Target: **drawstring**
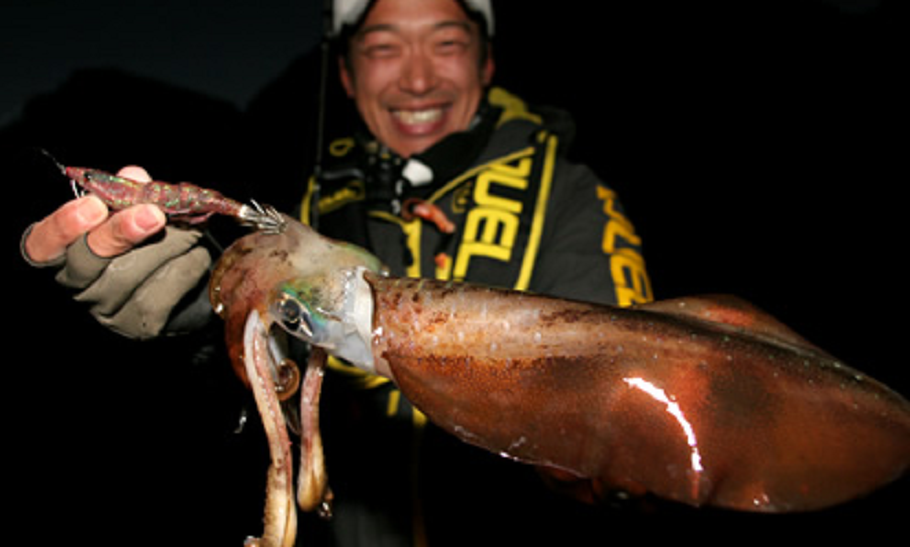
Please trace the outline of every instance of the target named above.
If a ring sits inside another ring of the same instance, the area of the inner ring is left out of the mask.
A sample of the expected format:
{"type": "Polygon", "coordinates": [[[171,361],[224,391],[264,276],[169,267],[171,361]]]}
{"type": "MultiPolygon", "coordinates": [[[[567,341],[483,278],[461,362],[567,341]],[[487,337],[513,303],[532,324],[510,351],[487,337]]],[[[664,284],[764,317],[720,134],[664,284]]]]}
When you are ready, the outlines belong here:
{"type": "MultiPolygon", "coordinates": [[[[405,221],[410,221],[416,218],[429,222],[436,226],[439,231],[447,236],[451,236],[455,232],[456,228],[455,224],[448,218],[442,209],[438,206],[425,200],[417,198],[408,198],[404,203],[402,207],[401,216],[405,221]]],[[[449,255],[443,251],[439,251],[434,257],[434,261],[438,269],[445,269],[450,259],[449,255]]],[[[446,248],[449,241],[450,237],[444,237],[439,248],[446,248]]]]}
{"type": "Polygon", "coordinates": [[[386,147],[374,142],[367,145],[367,164],[364,170],[364,177],[368,193],[368,205],[385,209],[394,215],[400,216],[405,222],[420,219],[434,225],[443,236],[434,259],[438,269],[444,270],[451,258],[443,250],[448,248],[457,227],[439,206],[425,199],[417,197],[404,198],[404,194],[415,191],[427,194],[435,176],[434,172],[427,163],[415,158],[407,159],[402,158],[386,147]]]}
{"type": "Polygon", "coordinates": [[[412,221],[415,217],[433,223],[443,234],[453,234],[456,228],[455,225],[445,214],[441,208],[434,204],[418,198],[410,198],[404,201],[401,213],[402,218],[406,221],[412,221]]]}

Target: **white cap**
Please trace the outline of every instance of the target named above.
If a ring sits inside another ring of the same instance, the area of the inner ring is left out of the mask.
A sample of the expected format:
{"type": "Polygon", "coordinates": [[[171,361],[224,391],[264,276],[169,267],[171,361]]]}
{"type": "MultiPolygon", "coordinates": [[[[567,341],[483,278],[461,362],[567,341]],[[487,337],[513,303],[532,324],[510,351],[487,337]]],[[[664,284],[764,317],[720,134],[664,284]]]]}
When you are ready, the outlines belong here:
{"type": "MultiPolygon", "coordinates": [[[[355,25],[360,19],[372,0],[333,0],[333,34],[337,36],[345,25],[355,25]]],[[[493,17],[492,4],[491,0],[464,0],[464,2],[469,8],[482,14],[487,24],[487,31],[489,36],[493,36],[493,17]]]]}

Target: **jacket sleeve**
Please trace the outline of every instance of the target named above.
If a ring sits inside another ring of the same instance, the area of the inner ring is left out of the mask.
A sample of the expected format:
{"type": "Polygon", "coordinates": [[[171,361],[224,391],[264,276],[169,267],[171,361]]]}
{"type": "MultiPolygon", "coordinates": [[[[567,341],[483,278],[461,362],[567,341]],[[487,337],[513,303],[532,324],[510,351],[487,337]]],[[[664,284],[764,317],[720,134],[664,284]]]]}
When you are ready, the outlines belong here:
{"type": "Polygon", "coordinates": [[[553,181],[541,243],[529,289],[535,292],[566,298],[624,306],[652,301],[651,289],[642,254],[641,240],[622,208],[616,193],[608,187],[587,167],[564,162],[557,166],[553,181]]]}

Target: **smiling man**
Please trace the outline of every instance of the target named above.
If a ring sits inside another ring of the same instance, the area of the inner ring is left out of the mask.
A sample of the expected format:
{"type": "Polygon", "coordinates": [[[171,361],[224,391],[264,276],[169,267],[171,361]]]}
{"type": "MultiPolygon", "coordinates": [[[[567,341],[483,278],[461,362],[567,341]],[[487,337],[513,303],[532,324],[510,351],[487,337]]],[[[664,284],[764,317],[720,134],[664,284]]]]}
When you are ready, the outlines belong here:
{"type": "Polygon", "coordinates": [[[561,110],[531,107],[518,97],[492,85],[495,69],[492,46],[493,14],[490,0],[335,0],[334,29],[342,86],[358,112],[361,127],[350,133],[329,134],[320,177],[312,179],[303,201],[302,218],[326,233],[371,248],[397,275],[473,281],[607,303],[631,304],[650,300],[650,289],[640,252],[640,241],[618,203],[616,195],[590,169],[566,160],[567,143],[574,131],[572,119],[561,110]]]}
{"type": "MultiPolygon", "coordinates": [[[[565,153],[574,128],[569,115],[557,109],[532,107],[513,94],[492,85],[494,75],[492,10],[489,0],[336,0],[334,17],[341,82],[358,115],[359,126],[352,131],[327,135],[322,172],[311,180],[303,202],[301,218],[329,236],[359,244],[373,251],[395,275],[471,282],[599,302],[627,305],[652,299],[638,238],[614,194],[589,168],[567,161],[565,153]]],[[[528,523],[527,515],[559,504],[531,470],[442,437],[388,380],[368,376],[338,361],[330,364],[338,390],[325,396],[326,415],[358,417],[324,430],[337,504],[331,533],[337,544],[400,545],[521,544],[518,535],[533,542],[571,524],[549,521],[528,523]],[[355,389],[339,388],[346,377],[355,389]]]]}
{"type": "Polygon", "coordinates": [[[485,90],[493,76],[494,66],[479,24],[470,18],[458,1],[430,2],[422,0],[375,3],[350,41],[350,47],[341,71],[343,85],[349,96],[353,98],[364,121],[376,138],[403,157],[424,151],[447,135],[468,129],[477,112],[485,90]]]}

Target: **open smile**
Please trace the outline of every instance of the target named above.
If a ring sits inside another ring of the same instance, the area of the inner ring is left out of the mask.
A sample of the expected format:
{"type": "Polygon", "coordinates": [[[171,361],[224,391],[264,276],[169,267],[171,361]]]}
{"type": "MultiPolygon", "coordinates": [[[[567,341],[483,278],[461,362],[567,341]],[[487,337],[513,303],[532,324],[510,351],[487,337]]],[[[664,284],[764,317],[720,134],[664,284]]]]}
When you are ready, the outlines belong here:
{"type": "Polygon", "coordinates": [[[408,125],[416,125],[437,122],[443,117],[443,109],[439,107],[422,110],[393,110],[392,114],[400,123],[408,125]]]}
{"type": "Polygon", "coordinates": [[[419,136],[433,133],[441,129],[445,124],[449,107],[448,105],[436,105],[432,106],[417,108],[394,108],[390,109],[390,113],[398,131],[404,134],[409,135],[419,136]]]}

